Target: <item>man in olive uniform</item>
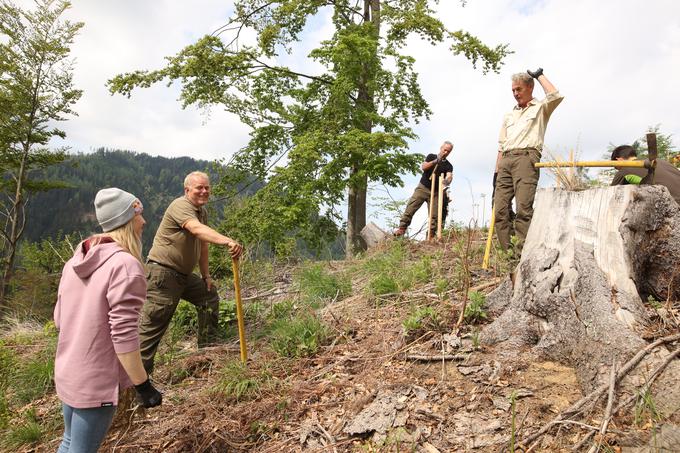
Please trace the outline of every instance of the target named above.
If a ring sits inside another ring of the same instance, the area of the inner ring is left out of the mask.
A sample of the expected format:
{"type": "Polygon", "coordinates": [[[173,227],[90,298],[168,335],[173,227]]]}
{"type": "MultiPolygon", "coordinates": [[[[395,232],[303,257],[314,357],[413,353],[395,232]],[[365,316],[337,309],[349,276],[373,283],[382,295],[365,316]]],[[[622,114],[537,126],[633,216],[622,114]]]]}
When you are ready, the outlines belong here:
{"type": "Polygon", "coordinates": [[[513,196],[516,204],[516,215],[514,226],[518,240],[518,253],[520,252],[527,234],[533,213],[533,203],[539,177],[539,170],[533,167],[540,160],[547,123],[552,113],[561,102],[563,98],[540,69],[512,75],[512,92],[517,104],[513,109],[504,116],[499,136],[499,148],[497,156],[496,169],[497,174],[494,199],[495,221],[498,239],[502,249],[507,250],[511,244],[510,238],[512,229],[510,209],[513,196]],[[533,97],[534,79],[538,80],[546,96],[541,102],[533,97]]]}
{"type": "Polygon", "coordinates": [[[218,321],[219,298],[209,271],[208,248],[209,243],[228,247],[232,258],[238,258],[243,250],[239,243],[207,226],[207,213],[205,208],[210,194],[210,184],[208,175],[201,172],[193,172],[186,176],[184,183],[184,196],[175,199],[166,210],[155,236],[147,261],[146,269],[147,277],[147,301],[143,306],[140,321],[140,337],[142,361],[148,374],[152,372],[154,365],[154,358],[159,344],[170,322],[180,298],[188,301],[196,306],[198,314],[198,342],[199,348],[219,340],[218,321]],[[198,263],[201,277],[192,272],[198,263]]]}

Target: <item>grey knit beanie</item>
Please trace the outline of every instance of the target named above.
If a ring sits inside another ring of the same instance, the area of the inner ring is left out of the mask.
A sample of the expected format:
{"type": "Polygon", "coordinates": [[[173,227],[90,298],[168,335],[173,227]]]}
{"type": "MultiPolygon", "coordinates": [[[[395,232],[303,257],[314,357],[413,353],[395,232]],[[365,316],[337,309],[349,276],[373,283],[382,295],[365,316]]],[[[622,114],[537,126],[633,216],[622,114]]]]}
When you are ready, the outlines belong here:
{"type": "Polygon", "coordinates": [[[134,217],[135,213],[133,205],[138,198],[127,192],[117,188],[107,188],[99,191],[96,195],[94,203],[97,219],[104,233],[110,231],[124,225],[134,217]]]}

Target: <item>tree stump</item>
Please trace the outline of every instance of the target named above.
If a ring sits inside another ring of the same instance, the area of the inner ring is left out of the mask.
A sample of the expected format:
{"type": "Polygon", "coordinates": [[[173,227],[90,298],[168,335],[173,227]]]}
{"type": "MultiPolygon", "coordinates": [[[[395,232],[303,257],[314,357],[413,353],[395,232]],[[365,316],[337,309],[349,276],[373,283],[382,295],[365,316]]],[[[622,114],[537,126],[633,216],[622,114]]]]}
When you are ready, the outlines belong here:
{"type": "MultiPolygon", "coordinates": [[[[489,296],[490,310],[497,318],[482,331],[481,340],[508,354],[528,352],[541,359],[556,361],[574,368],[585,394],[608,381],[612,361],[616,360],[620,366],[649,343],[645,340],[659,315],[647,299],[650,294],[662,302],[680,299],[680,208],[664,187],[628,185],[594,189],[578,192],[544,188],[537,192],[534,215],[516,272],[514,289],[509,282],[489,296]]],[[[680,373],[679,360],[674,360],[656,382],[653,393],[663,392],[663,398],[657,398],[657,403],[666,413],[677,411],[680,406],[680,391],[677,384],[680,373]]],[[[669,352],[661,346],[644,359],[621,383],[622,390],[630,394],[646,380],[651,372],[669,352]]]]}

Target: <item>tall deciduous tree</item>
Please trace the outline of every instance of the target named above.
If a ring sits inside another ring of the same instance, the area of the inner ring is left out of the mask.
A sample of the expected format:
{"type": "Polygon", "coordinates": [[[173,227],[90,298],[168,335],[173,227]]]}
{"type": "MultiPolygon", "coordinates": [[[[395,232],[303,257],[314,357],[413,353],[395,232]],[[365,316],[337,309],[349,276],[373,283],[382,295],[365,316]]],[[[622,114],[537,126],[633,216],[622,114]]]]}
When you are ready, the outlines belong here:
{"type": "Polygon", "coordinates": [[[453,53],[465,55],[474,65],[481,63],[483,72],[499,70],[502,58],[509,52],[504,44],[491,49],[465,31],[449,31],[435,15],[432,6],[438,1],[416,0],[236,0],[234,16],[223,27],[169,58],[166,68],[153,71],[138,71],[117,76],[109,82],[111,91],[129,95],[135,87],[146,87],[163,80],[182,82],[182,105],[222,105],[252,128],[250,143],[237,155],[235,163],[269,182],[245,207],[241,219],[249,219],[262,233],[257,239],[274,240],[286,231],[307,232],[312,236],[321,209],[326,209],[325,218],[338,218],[332,208],[347,199],[347,255],[364,248],[359,234],[366,222],[366,193],[369,182],[378,182],[393,186],[403,184],[399,176],[403,172],[416,172],[421,156],[407,154],[407,140],[416,138],[409,124],[429,115],[429,107],[421,92],[413,66],[415,59],[404,51],[408,38],[414,34],[433,44],[448,42],[453,53]],[[300,69],[282,65],[281,52],[290,52],[300,40],[307,22],[321,20],[331,17],[335,33],[309,53],[309,62],[300,69]],[[246,45],[239,43],[245,29],[257,31],[257,41],[246,45]],[[284,154],[288,165],[271,169],[284,154]]]}
{"type": "Polygon", "coordinates": [[[12,275],[17,246],[26,225],[25,206],[30,194],[61,186],[58,182],[37,179],[33,172],[65,160],[65,149],[50,151],[47,145],[52,137],[65,137],[65,133],[54,126],[57,121],[64,121],[67,114],[74,114],[71,107],[81,96],[81,91],[74,88],[72,80],[72,61],[68,59],[71,44],[83,23],[74,23],[61,19],[62,14],[71,6],[68,1],[37,0],[33,10],[23,10],[9,1],[3,0],[0,4],[0,97],[0,170],[2,169],[0,211],[3,227],[0,231],[2,245],[0,295],[0,305],[4,301],[12,275]]]}

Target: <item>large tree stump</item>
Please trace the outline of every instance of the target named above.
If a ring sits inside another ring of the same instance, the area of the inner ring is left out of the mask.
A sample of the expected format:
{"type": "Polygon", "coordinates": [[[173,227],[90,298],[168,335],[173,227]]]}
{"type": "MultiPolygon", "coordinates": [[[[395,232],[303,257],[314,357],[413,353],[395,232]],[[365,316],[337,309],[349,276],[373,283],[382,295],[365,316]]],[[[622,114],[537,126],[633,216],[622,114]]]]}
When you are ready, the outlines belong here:
{"type": "MultiPolygon", "coordinates": [[[[482,333],[481,340],[508,354],[530,352],[541,358],[560,362],[574,368],[585,394],[608,380],[613,358],[621,365],[647,344],[644,338],[657,314],[646,300],[650,294],[662,301],[680,300],[680,208],[663,186],[618,186],[577,192],[543,188],[537,192],[534,215],[515,277],[514,289],[509,288],[509,282],[490,296],[491,310],[498,316],[482,333]]],[[[668,413],[677,411],[680,404],[680,392],[677,385],[680,369],[675,360],[657,382],[656,389],[663,389],[664,399],[656,401],[668,413]]],[[[641,384],[669,351],[660,347],[624,379],[622,388],[630,392],[641,384]]]]}

